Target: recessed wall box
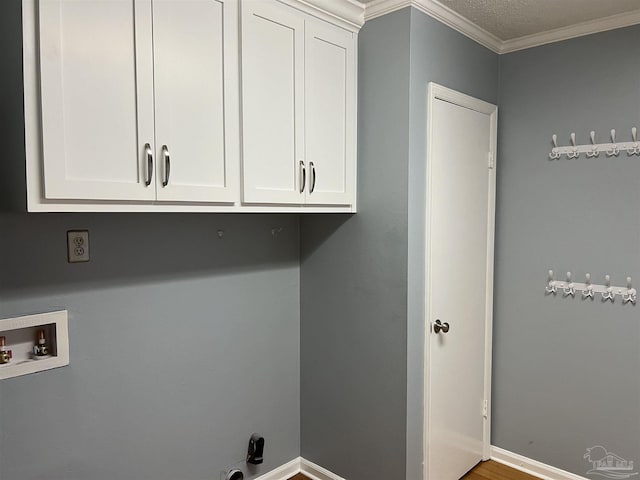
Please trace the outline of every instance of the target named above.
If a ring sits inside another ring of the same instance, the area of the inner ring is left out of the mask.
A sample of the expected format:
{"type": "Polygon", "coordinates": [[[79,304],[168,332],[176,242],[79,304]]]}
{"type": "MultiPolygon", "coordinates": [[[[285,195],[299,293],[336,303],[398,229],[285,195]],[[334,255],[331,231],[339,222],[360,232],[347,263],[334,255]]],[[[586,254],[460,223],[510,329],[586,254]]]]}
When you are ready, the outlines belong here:
{"type": "Polygon", "coordinates": [[[68,327],[68,315],[66,310],[4,319],[0,319],[0,336],[5,338],[6,349],[11,351],[11,359],[8,363],[0,364],[0,380],[65,366],[69,364],[68,327]],[[46,355],[34,355],[34,344],[38,344],[40,335],[46,339],[48,348],[46,355]]]}

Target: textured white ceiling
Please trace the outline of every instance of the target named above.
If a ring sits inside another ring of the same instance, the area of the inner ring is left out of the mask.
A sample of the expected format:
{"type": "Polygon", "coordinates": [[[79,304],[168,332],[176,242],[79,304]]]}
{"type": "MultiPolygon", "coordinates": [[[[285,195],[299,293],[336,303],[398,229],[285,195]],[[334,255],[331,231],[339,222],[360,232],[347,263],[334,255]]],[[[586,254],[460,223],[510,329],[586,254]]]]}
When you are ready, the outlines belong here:
{"type": "MultiPolygon", "coordinates": [[[[636,11],[640,11],[640,0],[439,0],[440,3],[450,8],[480,27],[504,41],[529,35],[569,26],[618,14],[636,11]]],[[[372,0],[363,0],[367,3],[372,0]]]]}

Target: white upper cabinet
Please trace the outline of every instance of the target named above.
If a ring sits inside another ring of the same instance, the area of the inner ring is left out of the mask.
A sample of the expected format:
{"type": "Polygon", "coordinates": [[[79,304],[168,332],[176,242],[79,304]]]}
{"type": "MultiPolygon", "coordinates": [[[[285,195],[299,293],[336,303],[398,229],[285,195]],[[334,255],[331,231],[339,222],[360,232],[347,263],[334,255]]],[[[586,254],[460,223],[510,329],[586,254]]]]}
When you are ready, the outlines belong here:
{"type": "Polygon", "coordinates": [[[206,202],[211,201],[234,202],[238,189],[237,168],[230,164],[238,159],[237,135],[238,123],[237,90],[237,9],[234,0],[201,0],[197,1],[153,0],[153,46],[155,77],[156,176],[158,200],[206,202]]]}
{"type": "Polygon", "coordinates": [[[118,0],[88,1],[48,0],[40,2],[40,33],[43,152],[45,195],[47,199],[188,201],[193,202],[233,202],[238,192],[237,169],[228,164],[238,156],[237,87],[237,5],[235,0],[118,0]]]}
{"type": "Polygon", "coordinates": [[[320,21],[310,20],[306,22],[305,39],[305,156],[309,169],[309,183],[307,195],[307,203],[320,204],[352,204],[355,199],[356,153],[356,125],[355,70],[356,66],[354,38],[352,33],[320,21]]]}
{"type": "Polygon", "coordinates": [[[243,200],[248,203],[304,203],[304,165],[303,92],[304,72],[304,17],[294,10],[275,1],[254,0],[242,2],[242,27],[243,169],[244,191],[243,200]]]}
{"type": "Polygon", "coordinates": [[[243,0],[242,5],[242,99],[244,203],[350,205],[355,202],[356,140],[356,66],[354,33],[306,15],[275,0],[243,0]]]}
{"type": "Polygon", "coordinates": [[[364,5],[350,0],[22,0],[27,210],[35,211],[346,212],[356,212],[356,48],[358,31],[364,21],[364,5]]]}
{"type": "Polygon", "coordinates": [[[155,199],[155,184],[145,185],[149,173],[144,144],[153,145],[153,70],[150,2],[119,1],[95,2],[49,0],[39,2],[42,133],[42,144],[44,163],[44,191],[47,199],[150,200],[155,199]]]}

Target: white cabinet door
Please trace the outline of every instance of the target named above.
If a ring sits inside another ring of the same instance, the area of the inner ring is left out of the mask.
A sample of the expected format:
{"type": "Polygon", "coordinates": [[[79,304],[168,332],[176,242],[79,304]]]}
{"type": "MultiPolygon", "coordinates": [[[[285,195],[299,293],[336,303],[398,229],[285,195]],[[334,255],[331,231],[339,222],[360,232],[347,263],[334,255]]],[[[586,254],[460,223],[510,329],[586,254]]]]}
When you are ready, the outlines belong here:
{"type": "Polygon", "coordinates": [[[305,37],[305,139],[306,153],[305,158],[309,166],[310,176],[306,198],[308,204],[343,204],[348,205],[354,203],[356,166],[355,125],[356,100],[355,93],[355,39],[352,33],[319,20],[310,19],[306,22],[305,37]]]}
{"type": "Polygon", "coordinates": [[[155,198],[155,182],[146,187],[149,173],[147,155],[154,147],[151,0],[82,1],[46,0],[39,2],[39,25],[43,156],[44,160],[44,190],[46,199],[121,200],[151,200],[155,198]]]}
{"type": "Polygon", "coordinates": [[[304,203],[304,185],[301,164],[304,160],[304,117],[303,112],[304,92],[304,17],[297,11],[275,1],[263,0],[250,0],[242,2],[242,70],[243,166],[243,202],[248,203],[304,203]]]}
{"type": "Polygon", "coordinates": [[[157,176],[157,199],[167,201],[213,202],[233,202],[238,192],[237,164],[239,143],[238,104],[237,2],[233,0],[194,0],[178,2],[174,0],[153,0],[153,28],[155,83],[155,109],[157,176]]]}

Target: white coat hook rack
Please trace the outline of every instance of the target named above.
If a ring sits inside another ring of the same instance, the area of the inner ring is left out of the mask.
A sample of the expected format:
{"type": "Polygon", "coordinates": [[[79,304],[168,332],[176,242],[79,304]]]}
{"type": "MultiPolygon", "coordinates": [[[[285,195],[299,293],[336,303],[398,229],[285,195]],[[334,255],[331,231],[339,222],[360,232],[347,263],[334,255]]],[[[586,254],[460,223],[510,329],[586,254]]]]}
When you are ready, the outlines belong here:
{"type": "Polygon", "coordinates": [[[601,285],[591,283],[591,276],[588,272],[585,276],[585,283],[574,283],[571,272],[567,272],[567,276],[566,281],[561,281],[555,280],[554,271],[548,270],[548,279],[545,291],[547,295],[556,295],[559,289],[565,298],[570,296],[574,298],[577,291],[582,292],[582,299],[589,299],[594,300],[596,293],[600,294],[602,302],[609,302],[614,303],[616,296],[620,296],[623,304],[636,305],[637,299],[637,291],[632,285],[632,277],[627,277],[626,287],[611,286],[611,279],[610,275],[605,275],[605,283],[601,285]]]}
{"type": "Polygon", "coordinates": [[[575,132],[571,132],[569,137],[570,145],[566,146],[558,146],[558,135],[552,134],[552,149],[548,156],[552,160],[560,159],[563,155],[570,159],[578,158],[581,153],[585,153],[587,158],[599,157],[600,152],[604,152],[607,157],[618,157],[621,151],[626,151],[628,156],[640,156],[640,142],[638,142],[637,127],[631,129],[631,142],[618,142],[615,128],[610,131],[610,143],[596,143],[596,134],[594,130],[589,133],[590,144],[578,144],[576,138],[575,132]]]}

